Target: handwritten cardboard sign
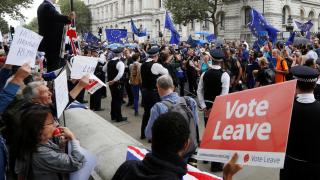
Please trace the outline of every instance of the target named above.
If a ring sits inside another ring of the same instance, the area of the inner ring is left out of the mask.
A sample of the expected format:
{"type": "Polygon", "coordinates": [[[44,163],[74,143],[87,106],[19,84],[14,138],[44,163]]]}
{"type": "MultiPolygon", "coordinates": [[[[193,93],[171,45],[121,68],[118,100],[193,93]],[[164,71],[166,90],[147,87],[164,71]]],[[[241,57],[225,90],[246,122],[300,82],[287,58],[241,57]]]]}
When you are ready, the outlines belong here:
{"type": "Polygon", "coordinates": [[[24,64],[25,63],[29,63],[32,68],[35,66],[35,60],[38,48],[40,43],[42,39],[42,36],[41,36],[36,33],[32,31],[22,27],[18,27],[17,29],[16,27],[15,35],[12,42],[8,56],[6,62],[6,64],[16,65],[20,66],[24,64]]]}
{"type": "Polygon", "coordinates": [[[54,81],[55,96],[56,100],[57,117],[59,118],[66,107],[68,105],[69,101],[69,97],[67,81],[67,74],[65,69],[54,81]]]}
{"type": "Polygon", "coordinates": [[[93,75],[94,72],[98,62],[98,58],[93,57],[79,56],[75,56],[74,59],[71,70],[71,78],[74,79],[80,79],[84,76],[90,74],[88,75],[93,75]]]}
{"type": "Polygon", "coordinates": [[[225,163],[229,161],[234,153],[238,153],[239,158],[237,163],[245,165],[282,168],[284,164],[285,155],[290,123],[296,84],[296,80],[283,83],[277,84],[231,94],[224,96],[218,96],[215,101],[203,136],[198,154],[198,159],[225,163]]]}

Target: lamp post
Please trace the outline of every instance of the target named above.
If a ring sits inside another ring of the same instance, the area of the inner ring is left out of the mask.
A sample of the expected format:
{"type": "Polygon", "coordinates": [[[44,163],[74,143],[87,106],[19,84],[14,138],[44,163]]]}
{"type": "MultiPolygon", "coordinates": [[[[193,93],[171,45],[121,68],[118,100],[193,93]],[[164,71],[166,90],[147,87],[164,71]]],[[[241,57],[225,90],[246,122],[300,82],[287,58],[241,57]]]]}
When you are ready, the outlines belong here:
{"type": "Polygon", "coordinates": [[[263,0],[263,17],[265,13],[265,0],[263,0]]]}
{"type": "Polygon", "coordinates": [[[293,24],[293,20],[291,16],[290,14],[287,20],[287,22],[286,31],[293,32],[294,27],[293,24]]]}

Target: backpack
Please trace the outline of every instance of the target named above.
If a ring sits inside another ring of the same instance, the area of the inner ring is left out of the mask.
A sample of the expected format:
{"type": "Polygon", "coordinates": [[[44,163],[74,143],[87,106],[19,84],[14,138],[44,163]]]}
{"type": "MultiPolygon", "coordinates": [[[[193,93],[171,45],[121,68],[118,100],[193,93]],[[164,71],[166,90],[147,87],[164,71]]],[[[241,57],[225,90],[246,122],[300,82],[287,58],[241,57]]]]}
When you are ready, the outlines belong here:
{"type": "Polygon", "coordinates": [[[275,71],[269,68],[265,69],[264,68],[264,73],[266,80],[268,83],[269,84],[274,84],[275,82],[275,71]]]}
{"type": "Polygon", "coordinates": [[[188,106],[187,102],[186,97],[179,97],[179,99],[176,104],[174,104],[170,101],[166,100],[161,102],[162,103],[168,107],[168,112],[176,112],[182,115],[187,121],[186,121],[189,126],[190,134],[189,138],[191,139],[190,145],[188,149],[184,155],[184,157],[191,157],[191,155],[195,152],[197,147],[198,147],[198,133],[196,125],[194,119],[193,114],[190,107],[188,106]]]}
{"type": "Polygon", "coordinates": [[[130,75],[130,83],[133,85],[137,85],[141,84],[141,80],[140,71],[137,63],[132,64],[132,67],[133,65],[130,75]]]}

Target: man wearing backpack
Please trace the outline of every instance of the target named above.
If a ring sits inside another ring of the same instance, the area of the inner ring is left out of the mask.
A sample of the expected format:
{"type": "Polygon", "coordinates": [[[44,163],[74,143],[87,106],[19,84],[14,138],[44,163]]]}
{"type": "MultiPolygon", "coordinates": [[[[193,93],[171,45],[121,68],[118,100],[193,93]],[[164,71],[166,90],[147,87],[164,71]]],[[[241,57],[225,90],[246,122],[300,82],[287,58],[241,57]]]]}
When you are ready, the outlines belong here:
{"type": "Polygon", "coordinates": [[[150,117],[147,126],[145,130],[145,134],[148,140],[152,140],[152,127],[156,119],[162,114],[173,111],[173,112],[177,112],[183,115],[187,121],[190,129],[190,136],[191,142],[189,148],[183,156],[187,161],[195,151],[198,145],[198,136],[197,132],[198,118],[197,105],[195,100],[190,97],[179,97],[178,93],[174,92],[174,86],[172,78],[168,75],[163,75],[157,79],[157,86],[158,92],[161,98],[161,102],[156,103],[152,108],[150,113],[150,117]]]}
{"type": "Polygon", "coordinates": [[[135,63],[130,64],[129,68],[130,72],[130,75],[129,82],[131,86],[133,96],[133,100],[134,106],[135,116],[138,116],[139,96],[139,91],[141,84],[141,75],[140,71],[141,63],[139,62],[140,60],[140,54],[137,53],[133,55],[132,58],[134,62],[135,63]]]}

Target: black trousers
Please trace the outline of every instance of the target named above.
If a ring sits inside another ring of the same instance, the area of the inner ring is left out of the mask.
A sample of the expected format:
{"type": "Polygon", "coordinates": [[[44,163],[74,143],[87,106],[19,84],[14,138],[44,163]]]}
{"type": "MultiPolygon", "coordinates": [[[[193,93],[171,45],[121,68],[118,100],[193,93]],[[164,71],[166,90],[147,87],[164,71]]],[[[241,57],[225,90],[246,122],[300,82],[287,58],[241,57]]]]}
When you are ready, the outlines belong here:
{"type": "Polygon", "coordinates": [[[101,109],[101,105],[102,93],[103,89],[101,87],[100,89],[96,91],[96,92],[91,95],[90,96],[90,109],[92,110],[96,110],[101,109]]]}
{"type": "Polygon", "coordinates": [[[123,95],[123,85],[120,83],[114,83],[113,85],[109,85],[109,87],[111,94],[112,99],[111,102],[111,118],[112,120],[121,121],[122,119],[121,107],[122,103],[123,95]]]}
{"type": "Polygon", "coordinates": [[[195,95],[197,94],[197,90],[198,86],[197,81],[197,76],[189,74],[187,75],[188,79],[189,89],[190,93],[194,94],[195,95]]]}
{"type": "Polygon", "coordinates": [[[47,51],[49,52],[45,52],[46,62],[47,72],[50,72],[58,69],[64,66],[65,62],[59,57],[59,52],[53,52],[47,51]]]}
{"type": "Polygon", "coordinates": [[[180,89],[179,87],[180,91],[180,96],[184,96],[184,92],[185,80],[184,78],[179,78],[179,85],[180,89]]]}
{"type": "Polygon", "coordinates": [[[156,90],[150,91],[152,90],[142,89],[142,95],[144,102],[144,112],[141,127],[141,138],[145,138],[145,134],[144,132],[149,120],[150,115],[150,111],[154,104],[155,104],[160,101],[160,97],[157,91],[156,90]]]}

